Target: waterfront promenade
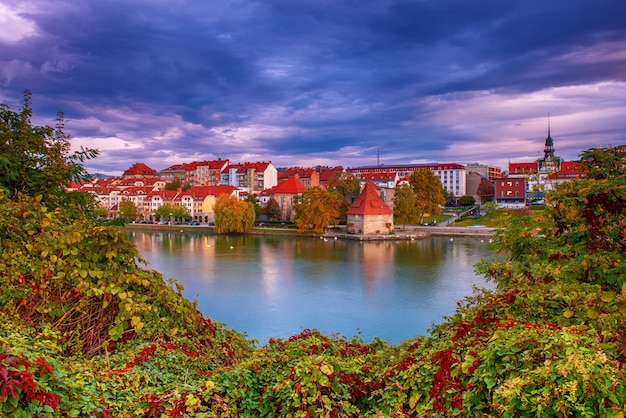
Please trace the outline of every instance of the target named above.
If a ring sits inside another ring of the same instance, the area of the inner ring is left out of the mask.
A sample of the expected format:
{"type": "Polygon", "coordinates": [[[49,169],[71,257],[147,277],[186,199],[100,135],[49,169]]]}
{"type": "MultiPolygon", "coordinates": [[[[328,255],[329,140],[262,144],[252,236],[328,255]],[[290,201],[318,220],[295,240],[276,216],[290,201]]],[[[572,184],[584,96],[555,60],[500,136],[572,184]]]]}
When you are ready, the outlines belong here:
{"type": "MultiPolygon", "coordinates": [[[[345,233],[342,228],[336,229],[330,229],[320,237],[328,239],[343,239],[367,241],[384,240],[401,240],[422,239],[431,236],[436,236],[490,238],[497,230],[497,228],[482,226],[459,227],[449,226],[429,226],[407,225],[405,229],[397,226],[393,234],[366,235],[352,234],[345,233]]],[[[127,229],[144,230],[154,230],[187,232],[196,231],[208,231],[213,232],[213,227],[206,226],[202,225],[198,226],[180,225],[156,225],[128,224],[127,229]]],[[[320,236],[309,232],[299,233],[292,229],[264,227],[256,227],[247,234],[254,235],[272,235],[309,237],[315,237],[320,236]]]]}

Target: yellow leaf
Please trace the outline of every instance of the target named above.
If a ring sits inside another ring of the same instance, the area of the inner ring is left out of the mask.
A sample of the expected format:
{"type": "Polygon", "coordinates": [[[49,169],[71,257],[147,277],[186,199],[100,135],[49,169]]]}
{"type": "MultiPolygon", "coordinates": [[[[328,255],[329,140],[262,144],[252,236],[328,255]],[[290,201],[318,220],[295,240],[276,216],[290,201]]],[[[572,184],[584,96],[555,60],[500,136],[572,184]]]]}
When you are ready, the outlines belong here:
{"type": "Polygon", "coordinates": [[[614,293],[609,291],[610,292],[604,292],[601,296],[601,300],[606,303],[609,303],[614,301],[615,297],[614,293]]]}
{"type": "Polygon", "coordinates": [[[574,311],[570,309],[566,309],[563,314],[564,317],[569,319],[570,318],[574,316],[574,311]]]}
{"type": "Polygon", "coordinates": [[[599,311],[595,308],[589,308],[587,312],[587,314],[588,318],[593,320],[598,318],[599,314],[599,311]]]}
{"type": "Polygon", "coordinates": [[[136,324],[135,323],[134,328],[135,332],[140,333],[144,326],[144,323],[142,322],[140,322],[136,324]]]}
{"type": "Polygon", "coordinates": [[[624,282],[622,286],[622,292],[621,290],[622,296],[622,297],[626,299],[626,282],[624,282]]]}
{"type": "Polygon", "coordinates": [[[421,392],[416,392],[414,391],[411,396],[409,402],[409,406],[411,409],[415,408],[415,407],[417,403],[421,397],[422,396],[421,392]]]}
{"type": "Polygon", "coordinates": [[[330,376],[334,371],[333,367],[331,365],[327,365],[325,364],[321,366],[320,370],[326,375],[330,376]]]}

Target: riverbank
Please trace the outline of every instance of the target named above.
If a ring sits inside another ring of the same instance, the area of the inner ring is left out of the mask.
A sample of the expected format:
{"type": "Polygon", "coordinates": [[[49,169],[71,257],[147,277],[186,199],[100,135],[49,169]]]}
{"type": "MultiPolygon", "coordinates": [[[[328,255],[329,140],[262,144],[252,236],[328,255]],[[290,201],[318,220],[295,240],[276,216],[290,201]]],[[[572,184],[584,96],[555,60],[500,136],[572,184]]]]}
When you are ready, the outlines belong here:
{"type": "MultiPolygon", "coordinates": [[[[489,238],[494,235],[498,228],[482,226],[458,227],[450,226],[423,226],[411,225],[403,229],[396,229],[394,234],[380,234],[368,235],[350,234],[343,232],[343,228],[332,229],[321,235],[310,232],[299,232],[290,228],[281,228],[257,227],[246,234],[251,235],[273,235],[303,237],[321,237],[327,239],[341,239],[365,241],[400,240],[409,240],[422,239],[432,236],[466,237],[489,238]]],[[[214,228],[209,226],[171,225],[127,224],[127,229],[135,230],[181,232],[201,232],[215,234],[214,228]]]]}

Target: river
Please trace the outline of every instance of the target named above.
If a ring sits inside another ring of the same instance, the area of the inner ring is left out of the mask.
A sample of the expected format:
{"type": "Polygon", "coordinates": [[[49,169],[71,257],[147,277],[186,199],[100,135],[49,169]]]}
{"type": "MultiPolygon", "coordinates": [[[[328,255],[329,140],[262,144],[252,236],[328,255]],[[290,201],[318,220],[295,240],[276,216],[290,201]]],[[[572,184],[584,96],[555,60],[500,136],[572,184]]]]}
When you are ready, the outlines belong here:
{"type": "Polygon", "coordinates": [[[257,236],[219,236],[197,232],[132,231],[128,233],[136,244],[142,257],[150,263],[147,267],[161,272],[165,279],[175,277],[185,288],[183,295],[192,300],[197,299],[199,310],[205,315],[245,334],[264,345],[270,337],[285,339],[307,328],[316,328],[327,334],[340,334],[348,338],[356,335],[369,343],[375,336],[394,344],[426,332],[431,325],[454,313],[458,301],[472,294],[474,286],[493,287],[474,272],[473,265],[484,258],[490,258],[493,252],[489,243],[478,238],[461,238],[433,237],[411,241],[379,241],[365,242],[329,239],[257,236]]]}

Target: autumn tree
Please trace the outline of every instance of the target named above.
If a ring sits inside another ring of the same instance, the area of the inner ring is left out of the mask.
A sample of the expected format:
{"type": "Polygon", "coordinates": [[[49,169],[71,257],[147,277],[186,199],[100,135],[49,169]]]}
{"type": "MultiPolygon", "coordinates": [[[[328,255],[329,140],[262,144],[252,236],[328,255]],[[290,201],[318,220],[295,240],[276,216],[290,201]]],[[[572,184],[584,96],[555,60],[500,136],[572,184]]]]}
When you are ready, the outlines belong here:
{"type": "Polygon", "coordinates": [[[308,230],[318,233],[322,233],[327,226],[338,222],[341,214],[340,210],[342,205],[343,200],[342,196],[337,193],[316,187],[308,190],[295,200],[293,207],[295,214],[294,221],[300,232],[308,230]]]}
{"type": "Polygon", "coordinates": [[[254,227],[255,215],[255,211],[253,205],[246,201],[239,200],[236,196],[223,194],[218,198],[214,207],[215,215],[215,229],[218,234],[231,233],[244,233],[249,231],[254,227]]]}
{"type": "Polygon", "coordinates": [[[280,206],[277,201],[274,197],[271,197],[268,201],[264,210],[265,214],[269,220],[279,220],[281,217],[281,210],[280,206]]]}
{"type": "Polygon", "coordinates": [[[405,183],[397,185],[394,197],[394,214],[396,218],[396,223],[403,225],[403,229],[406,229],[406,224],[414,224],[420,222],[420,214],[418,211],[415,195],[411,187],[405,183]]]}
{"type": "Polygon", "coordinates": [[[335,192],[342,196],[343,200],[340,209],[340,216],[339,223],[347,223],[347,212],[351,204],[350,197],[358,197],[360,193],[360,180],[351,173],[342,171],[334,174],[327,182],[327,189],[330,191],[335,192]]]}
{"type": "MultiPolygon", "coordinates": [[[[90,177],[82,165],[83,162],[98,155],[98,150],[81,148],[71,154],[70,135],[64,132],[64,114],[58,111],[55,127],[33,125],[31,119],[33,112],[31,106],[31,93],[27,90],[24,94],[24,104],[19,112],[12,111],[6,104],[0,104],[0,187],[8,191],[9,195],[15,197],[21,193],[32,196],[42,195],[44,203],[53,206],[58,206],[69,200],[63,186],[67,186],[73,181],[80,182],[90,177]]],[[[86,204],[85,197],[81,197],[79,204],[86,204]]]]}
{"type": "Polygon", "coordinates": [[[623,261],[623,256],[626,252],[626,145],[603,149],[589,149],[581,154],[582,170],[587,173],[585,178],[572,180],[558,186],[546,198],[548,204],[539,216],[527,216],[515,221],[512,226],[499,234],[497,249],[508,255],[509,260],[483,265],[482,271],[502,285],[511,286],[521,281],[534,283],[559,281],[576,281],[590,283],[614,290],[622,290],[626,296],[626,265],[623,261]]]}
{"type": "Polygon", "coordinates": [[[437,214],[441,212],[441,208],[446,202],[445,193],[439,179],[431,170],[426,169],[422,169],[413,172],[410,177],[409,183],[414,193],[417,209],[420,219],[420,223],[423,222],[424,215],[429,214],[437,214]]]}
{"type": "Polygon", "coordinates": [[[119,203],[119,213],[121,217],[127,220],[132,220],[136,219],[138,215],[138,211],[135,205],[131,200],[125,199],[119,203]]]}

